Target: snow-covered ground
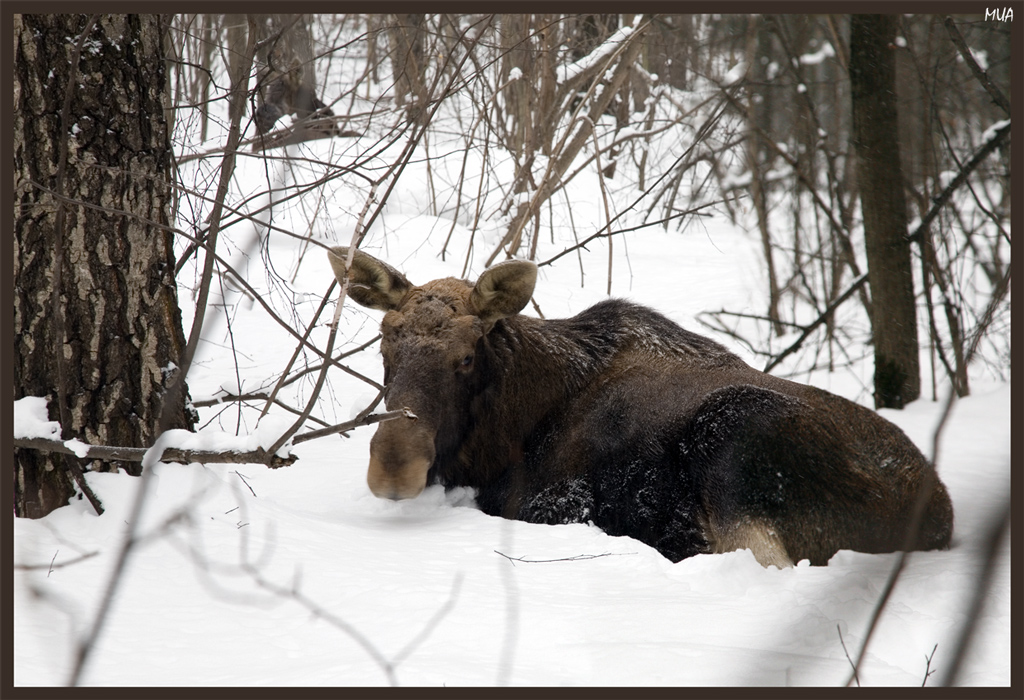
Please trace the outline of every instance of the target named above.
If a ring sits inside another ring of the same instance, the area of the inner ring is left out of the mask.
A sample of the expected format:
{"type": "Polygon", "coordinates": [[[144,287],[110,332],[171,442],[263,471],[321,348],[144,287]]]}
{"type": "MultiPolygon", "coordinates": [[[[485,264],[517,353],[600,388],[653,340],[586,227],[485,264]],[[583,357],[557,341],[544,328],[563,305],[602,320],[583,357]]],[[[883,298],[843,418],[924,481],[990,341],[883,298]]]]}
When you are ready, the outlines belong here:
{"type": "MultiPolygon", "coordinates": [[[[405,685],[827,685],[843,685],[850,671],[840,638],[854,654],[896,556],[839,552],[826,568],[762,569],[748,551],[694,557],[674,565],[638,541],[607,536],[593,527],[535,525],[489,517],[471,507],[471,495],[431,489],[411,502],[378,501],[364,484],[370,427],[303,444],[293,450],[301,459],[291,467],[158,464],[140,532],[153,533],[134,553],[82,683],[93,685],[371,685],[393,681],[405,685]]],[[[1009,488],[1009,388],[978,381],[971,396],[958,403],[942,438],[939,471],[956,504],[956,533],[952,550],[913,554],[877,631],[860,677],[863,686],[919,686],[934,646],[931,668],[940,672],[952,653],[979,567],[978,541],[1009,488]]],[[[74,641],[89,626],[112,568],[141,479],[92,472],[87,477],[108,510],[99,518],[80,500],[39,521],[15,522],[16,563],[49,567],[16,573],[15,682],[19,685],[61,684],[69,673],[74,641]],[[94,552],[89,558],[62,568],[63,563],[94,552]]],[[[632,288],[622,263],[615,284],[624,294],[656,306],[692,327],[692,313],[719,304],[741,309],[756,265],[751,241],[722,224],[709,233],[649,234],[629,240],[632,288]]],[[[974,685],[1003,685],[1009,682],[1009,567],[1004,554],[961,681],[974,685]]],[[[537,301],[548,316],[581,309],[602,293],[578,286],[578,267],[545,267],[537,301]]],[[[279,335],[257,308],[237,318],[234,336],[256,374],[288,354],[256,339],[279,335]]],[[[928,453],[942,403],[922,399],[902,411],[884,411],[928,453]]],[[[216,389],[218,376],[234,376],[227,353],[209,353],[192,387],[194,397],[216,389]]],[[[410,278],[423,281],[461,263],[439,264],[428,244],[400,261],[410,278]]],[[[302,266],[311,289],[325,288],[330,274],[323,255],[313,255],[302,266]]],[[[379,379],[378,359],[367,352],[364,372],[379,379]]]]}
{"type": "MultiPolygon", "coordinates": [[[[364,482],[371,427],[297,445],[295,465],[275,471],[259,465],[155,465],[139,531],[144,538],[132,553],[81,683],[100,686],[275,686],[708,685],[845,685],[854,656],[897,556],[839,552],[826,567],[762,568],[748,551],[698,556],[673,564],[646,545],[583,525],[545,526],[488,517],[472,506],[472,494],[431,488],[410,502],[376,500],[364,482]]],[[[970,397],[957,402],[941,439],[938,470],[953,498],[957,523],[950,551],[912,553],[870,646],[859,680],[863,686],[920,686],[929,670],[941,675],[950,663],[979,571],[979,542],[1009,492],[1010,396],[1009,385],[977,376],[970,397]]],[[[142,480],[121,474],[89,473],[86,477],[108,511],[98,518],[84,499],[37,521],[15,521],[15,560],[15,571],[14,680],[18,686],[60,685],[68,680],[77,641],[89,630],[113,569],[142,480]]],[[[615,238],[612,294],[654,306],[684,326],[713,336],[757,366],[764,364],[731,338],[706,332],[695,318],[708,309],[763,314],[765,284],[757,240],[717,214],[690,221],[681,233],[652,228],[615,238]]],[[[463,159],[458,143],[431,165],[413,162],[362,246],[420,283],[439,276],[459,276],[473,240],[469,278],[476,278],[503,231],[501,222],[483,222],[471,237],[466,211],[444,210],[463,159]]],[[[188,384],[194,401],[230,391],[265,389],[291,356],[296,342],[257,304],[227,289],[227,306],[216,307],[188,384]]],[[[253,231],[240,224],[225,231],[221,250],[300,334],[333,279],[324,253],[291,237],[271,234],[264,258],[249,244],[253,231]]],[[[570,315],[605,297],[608,243],[598,241],[541,269],[535,301],[546,318],[570,315]]],[[[1006,543],[960,681],[968,685],[1005,686],[1010,680],[1009,547],[1006,543]]],[[[315,193],[275,209],[275,224],[333,245],[348,243],[365,192],[334,181],[318,200],[315,193]]],[[[557,202],[554,235],[543,229],[537,258],[545,261],[575,241],[564,220],[588,236],[606,222],[596,175],[583,173],[557,202]]],[[[289,423],[290,415],[276,409],[257,427],[257,411],[228,404],[201,409],[203,431],[262,436],[289,423]]],[[[315,412],[329,422],[347,421],[376,395],[372,387],[334,371],[315,412]]],[[[833,374],[802,372],[798,355],[781,370],[868,405],[871,366],[869,358],[833,374]]],[[[882,411],[929,455],[942,404],[927,397],[900,411],[882,411]]],[[[354,348],[375,335],[380,314],[347,303],[343,311],[338,349],[354,348]]],[[[238,197],[260,191],[269,181],[263,162],[250,156],[240,159],[238,197]]],[[[317,159],[343,161],[345,140],[301,145],[312,179],[317,159]]],[[[353,369],[381,381],[380,358],[373,349],[346,359],[353,369]]],[[[37,404],[25,404],[18,430],[51,434],[37,404]]],[[[281,394],[291,406],[305,405],[315,374],[281,394]]],[[[191,326],[191,271],[180,274],[185,330],[191,326]]],[[[476,192],[482,167],[469,159],[465,192],[476,192]]],[[[619,208],[636,192],[623,186],[610,197],[619,208]]],[[[329,310],[311,340],[324,347],[329,310]]],[[[276,163],[269,177],[285,177],[276,163]]]]}

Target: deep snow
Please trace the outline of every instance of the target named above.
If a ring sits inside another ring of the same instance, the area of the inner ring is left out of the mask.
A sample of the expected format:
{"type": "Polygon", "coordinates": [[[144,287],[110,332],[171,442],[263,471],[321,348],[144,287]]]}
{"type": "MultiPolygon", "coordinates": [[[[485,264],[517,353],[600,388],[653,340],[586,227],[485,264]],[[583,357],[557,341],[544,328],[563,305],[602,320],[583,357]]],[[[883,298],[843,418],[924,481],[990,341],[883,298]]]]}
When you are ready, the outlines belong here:
{"type": "MultiPolygon", "coordinates": [[[[896,556],[839,552],[826,567],[761,568],[748,551],[699,556],[673,564],[636,540],[608,536],[588,525],[539,526],[489,517],[472,507],[472,494],[431,488],[414,501],[393,502],[374,499],[364,483],[371,427],[295,446],[298,463],[275,471],[259,465],[156,465],[140,529],[145,539],[134,551],[81,683],[114,686],[512,685],[844,685],[851,671],[842,643],[855,655],[896,556]]],[[[978,542],[1009,492],[1010,386],[977,374],[970,397],[958,402],[941,440],[938,469],[953,498],[957,524],[950,551],[912,553],[871,645],[860,679],[864,686],[920,686],[928,666],[940,676],[950,661],[979,568],[978,542]]],[[[108,510],[100,518],[80,499],[40,520],[14,522],[15,560],[15,571],[14,680],[19,687],[66,683],[76,640],[90,628],[142,480],[121,474],[89,473],[87,479],[108,510]]],[[[612,294],[650,305],[692,330],[712,336],[758,367],[764,363],[732,338],[704,330],[695,317],[709,310],[763,313],[765,284],[757,240],[716,213],[689,220],[681,233],[653,227],[615,238],[612,294]]],[[[470,207],[452,195],[466,145],[455,136],[430,143],[433,169],[414,159],[362,247],[420,281],[461,273],[472,239],[469,278],[476,278],[508,222],[484,219],[472,236],[470,207]]],[[[188,379],[193,400],[271,385],[296,344],[253,300],[226,290],[226,306],[213,307],[200,354],[188,379]]],[[[324,252],[280,233],[264,239],[261,257],[253,228],[240,223],[223,232],[222,252],[300,333],[331,282],[324,252]],[[275,276],[296,282],[286,292],[275,276]]],[[[546,318],[570,315],[605,297],[608,243],[598,241],[541,269],[535,301],[546,318]]],[[[1010,682],[1009,543],[1004,548],[960,682],[1000,687],[1010,682]]],[[[366,188],[343,180],[329,180],[322,191],[276,206],[274,224],[332,245],[349,243],[366,188]]],[[[545,261],[574,242],[570,224],[585,237],[606,223],[595,174],[583,173],[556,199],[553,236],[544,225],[537,258],[545,261]]],[[[316,178],[319,160],[341,162],[365,143],[335,139],[290,148],[311,159],[283,165],[241,155],[234,202],[290,177],[316,178]]],[[[196,448],[239,432],[238,444],[262,444],[292,416],[276,409],[257,427],[257,408],[204,407],[196,448]]],[[[836,372],[811,371],[796,354],[777,371],[870,405],[871,355],[853,346],[850,354],[868,357],[836,372]]],[[[348,420],[374,397],[372,387],[334,371],[315,411],[329,423],[348,420]]],[[[900,411],[882,411],[929,455],[942,404],[927,397],[900,411]]],[[[345,304],[337,349],[353,348],[375,336],[380,314],[345,304]]],[[[380,382],[380,358],[374,348],[346,360],[352,368],[380,382]]],[[[191,325],[194,260],[179,276],[185,330],[191,325]]],[[[35,401],[14,429],[53,433],[35,401]]],[[[304,406],[314,379],[306,377],[281,395],[291,406],[304,406]]],[[[608,183],[614,213],[636,194],[622,179],[608,183]]],[[[477,192],[482,169],[475,152],[465,165],[466,193],[477,192]]],[[[183,170],[183,182],[200,182],[210,166],[196,160],[183,170]]],[[[512,168],[506,157],[488,177],[509,183],[512,168]]],[[[329,311],[311,338],[323,348],[329,311]]],[[[486,211],[494,212],[500,192],[488,192],[486,211]]],[[[842,308],[839,317],[856,323],[856,311],[842,308]]],[[[380,164],[397,154],[400,144],[380,155],[380,164]]]]}
{"type": "MultiPolygon", "coordinates": [[[[492,518],[468,506],[468,493],[445,494],[435,486],[413,501],[394,503],[373,498],[364,484],[369,427],[347,438],[323,438],[294,447],[300,461],[280,471],[254,465],[157,465],[141,532],[158,532],[136,551],[83,682],[98,685],[373,685],[390,681],[384,669],[353,637],[295,601],[262,589],[237,566],[248,555],[260,578],[295,591],[357,631],[386,659],[400,657],[393,679],[403,685],[747,685],[842,685],[850,672],[839,637],[854,654],[896,555],[837,554],[826,568],[762,569],[748,552],[699,556],[673,565],[637,540],[610,537],[587,525],[543,526],[492,518]],[[160,525],[180,512],[187,515],[163,532],[160,525]],[[432,626],[430,620],[450,602],[447,613],[432,626]],[[501,554],[524,559],[568,561],[513,562],[501,554]],[[426,628],[430,635],[402,653],[426,628]]],[[[956,505],[956,533],[951,551],[913,553],[871,646],[860,680],[864,686],[920,686],[934,645],[931,669],[941,671],[955,643],[978,566],[975,545],[1009,486],[1009,388],[976,380],[972,396],[957,403],[941,444],[939,471],[956,505]]],[[[15,522],[16,563],[55,567],[16,572],[15,679],[17,685],[61,684],[67,678],[73,642],[90,620],[108,576],[140,480],[126,475],[91,473],[87,477],[109,511],[97,518],[86,501],[77,501],[42,520],[15,522]],[[60,569],[61,563],[95,551],[96,556],[60,569]]],[[[630,241],[634,299],[655,304],[684,322],[688,311],[742,300],[748,276],[736,270],[755,263],[744,236],[724,228],[709,236],[654,234],[630,241]]],[[[974,686],[1009,683],[1009,567],[1004,554],[962,680],[974,686]]],[[[233,333],[254,368],[274,365],[285,354],[255,340],[275,335],[257,310],[241,315],[233,333]]],[[[922,399],[902,411],[883,411],[929,453],[941,403],[922,399]]],[[[538,288],[538,302],[548,315],[585,306],[595,294],[559,280],[548,268],[538,288]]],[[[401,262],[410,277],[423,281],[441,268],[427,247],[401,262]]],[[[303,265],[304,275],[323,287],[329,273],[326,260],[314,255],[303,265]]],[[[200,376],[214,393],[220,359],[209,357],[200,376]]],[[[365,372],[379,379],[378,358],[367,352],[365,372]]]]}

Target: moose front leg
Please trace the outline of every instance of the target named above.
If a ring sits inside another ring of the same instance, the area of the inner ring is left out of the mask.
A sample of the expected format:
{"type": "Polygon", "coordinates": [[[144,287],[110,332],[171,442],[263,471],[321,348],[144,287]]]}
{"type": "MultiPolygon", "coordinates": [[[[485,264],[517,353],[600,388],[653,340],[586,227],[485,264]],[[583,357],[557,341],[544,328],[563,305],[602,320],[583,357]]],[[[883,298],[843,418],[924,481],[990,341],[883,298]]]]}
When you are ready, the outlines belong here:
{"type": "Polygon", "coordinates": [[[594,497],[589,480],[585,477],[577,477],[552,484],[527,501],[520,509],[515,519],[533,523],[546,524],[585,523],[594,519],[594,497]]]}

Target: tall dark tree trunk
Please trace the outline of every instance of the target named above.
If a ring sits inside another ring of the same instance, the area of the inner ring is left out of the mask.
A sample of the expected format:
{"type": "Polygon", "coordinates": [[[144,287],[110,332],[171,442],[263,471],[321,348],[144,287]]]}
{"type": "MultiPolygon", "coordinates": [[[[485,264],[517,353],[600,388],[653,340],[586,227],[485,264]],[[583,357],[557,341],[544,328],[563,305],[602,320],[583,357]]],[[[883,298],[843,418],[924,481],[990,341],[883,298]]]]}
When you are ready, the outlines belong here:
{"type": "Polygon", "coordinates": [[[857,158],[857,177],[860,190],[872,303],[872,323],[875,348],[875,406],[900,408],[920,395],[919,355],[910,243],[907,239],[907,217],[899,150],[895,82],[894,44],[897,15],[852,15],[851,22],[849,69],[852,95],[853,135],[857,158]]]}
{"type": "MultiPolygon", "coordinates": [[[[785,331],[779,310],[780,295],[768,218],[768,198],[766,190],[767,181],[761,167],[761,155],[765,150],[759,131],[770,134],[770,112],[764,98],[766,91],[762,92],[760,101],[756,99],[752,88],[748,94],[747,115],[748,126],[746,155],[751,177],[750,191],[756,213],[765,261],[769,292],[768,316],[776,336],[782,336],[785,331]]],[[[752,85],[762,85],[767,83],[766,66],[759,61],[757,57],[768,55],[771,43],[769,31],[761,17],[754,16],[748,28],[747,60],[750,67],[752,85]]]]}
{"type": "MultiPolygon", "coordinates": [[[[163,20],[155,15],[43,15],[14,16],[14,230],[15,324],[14,397],[48,396],[50,418],[61,422],[64,440],[74,437],[90,443],[123,446],[150,446],[160,427],[192,428],[193,422],[178,364],[185,344],[175,290],[172,234],[159,226],[168,222],[170,145],[164,111],[163,20]]],[[[26,449],[15,449],[15,511],[18,516],[40,517],[67,503],[75,492],[75,476],[82,485],[79,460],[26,449]]],[[[93,469],[110,469],[119,466],[93,462],[93,469]]]]}

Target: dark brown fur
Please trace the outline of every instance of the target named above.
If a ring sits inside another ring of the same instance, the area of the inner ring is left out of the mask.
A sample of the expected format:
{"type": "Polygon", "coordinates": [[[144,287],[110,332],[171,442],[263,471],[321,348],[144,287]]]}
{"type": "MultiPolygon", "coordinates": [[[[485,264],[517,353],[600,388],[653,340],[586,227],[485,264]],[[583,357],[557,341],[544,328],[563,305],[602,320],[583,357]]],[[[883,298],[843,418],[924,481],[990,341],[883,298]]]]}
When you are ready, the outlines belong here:
{"type": "MultiPolygon", "coordinates": [[[[537,271],[530,263],[508,262],[486,271],[475,285],[450,278],[415,286],[390,267],[357,250],[352,264],[350,294],[359,303],[386,311],[382,325],[387,407],[412,409],[419,420],[383,422],[371,442],[368,482],[375,495],[392,498],[414,497],[429,483],[476,488],[479,508],[494,515],[540,523],[591,522],[612,535],[629,535],[649,544],[674,561],[700,553],[750,548],[761,563],[783,566],[804,559],[823,565],[839,548],[877,553],[901,548],[919,489],[928,485],[930,465],[902,431],[872,411],[824,391],[758,372],[716,342],[685,330],[650,309],[621,301],[605,301],[568,320],[539,320],[517,314],[531,295],[537,271]]],[[[952,530],[952,506],[944,486],[934,477],[915,549],[947,548],[952,530]]],[[[330,257],[339,279],[344,279],[347,250],[338,247],[330,257]]]]}

